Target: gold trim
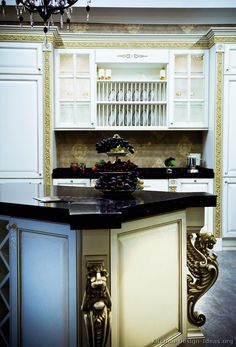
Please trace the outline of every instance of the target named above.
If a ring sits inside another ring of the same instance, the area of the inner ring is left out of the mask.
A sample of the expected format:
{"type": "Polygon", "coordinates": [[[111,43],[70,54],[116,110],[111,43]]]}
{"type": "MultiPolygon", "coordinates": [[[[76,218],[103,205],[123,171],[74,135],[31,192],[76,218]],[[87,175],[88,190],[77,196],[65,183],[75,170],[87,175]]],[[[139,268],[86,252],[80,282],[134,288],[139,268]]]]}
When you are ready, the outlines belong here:
{"type": "Polygon", "coordinates": [[[216,52],[216,91],[217,89],[216,96],[216,104],[215,127],[216,131],[215,136],[215,161],[216,159],[215,166],[215,192],[217,196],[217,204],[215,210],[215,235],[217,238],[221,237],[222,228],[221,213],[222,205],[221,207],[222,189],[222,184],[221,180],[222,174],[222,165],[221,167],[222,159],[222,111],[223,113],[222,106],[223,84],[223,52],[216,52]]]}
{"type": "Polygon", "coordinates": [[[50,121],[51,115],[51,102],[50,98],[51,94],[50,73],[50,58],[51,52],[49,51],[44,51],[44,181],[45,185],[49,186],[51,183],[51,149],[50,151],[51,145],[51,119],[50,121]]]}
{"type": "Polygon", "coordinates": [[[196,48],[200,49],[201,48],[208,48],[208,42],[174,42],[142,41],[113,41],[72,41],[54,40],[54,48],[140,48],[144,49],[153,48],[177,48],[175,49],[182,48],[189,49],[196,48]]]}

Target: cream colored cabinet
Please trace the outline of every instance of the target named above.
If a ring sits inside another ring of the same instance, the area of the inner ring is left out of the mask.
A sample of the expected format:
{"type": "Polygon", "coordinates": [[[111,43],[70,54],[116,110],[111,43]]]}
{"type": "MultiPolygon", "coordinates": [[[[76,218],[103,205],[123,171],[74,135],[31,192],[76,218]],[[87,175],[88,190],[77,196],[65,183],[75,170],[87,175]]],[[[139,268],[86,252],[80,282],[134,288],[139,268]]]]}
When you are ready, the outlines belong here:
{"type": "Polygon", "coordinates": [[[10,251],[9,259],[10,277],[10,288],[9,297],[11,329],[10,334],[11,338],[8,346],[15,347],[19,346],[26,347],[49,347],[53,346],[62,347],[77,347],[77,331],[78,327],[77,316],[77,299],[80,295],[76,282],[77,271],[76,270],[76,232],[71,230],[69,225],[57,224],[13,218],[9,220],[9,229],[10,251]]]}
{"type": "Polygon", "coordinates": [[[236,150],[235,152],[236,144],[236,138],[235,134],[236,124],[236,120],[235,116],[236,112],[236,75],[226,75],[224,78],[224,105],[223,128],[223,177],[236,177],[236,150]]]}
{"type": "Polygon", "coordinates": [[[236,44],[226,44],[225,47],[225,57],[224,70],[225,74],[236,74],[236,44]]]}
{"type": "Polygon", "coordinates": [[[0,178],[8,179],[13,178],[36,179],[43,178],[43,105],[42,66],[42,44],[12,43],[1,43],[0,48],[0,108],[1,112],[0,123],[0,178]]]}
{"type": "Polygon", "coordinates": [[[166,128],[167,124],[168,76],[168,50],[139,50],[114,50],[107,51],[96,50],[96,66],[97,70],[96,83],[96,129],[110,129],[114,128],[135,130],[140,129],[157,129],[166,128]]]}
{"type": "Polygon", "coordinates": [[[208,125],[208,51],[197,50],[191,51],[178,50],[170,53],[170,78],[169,83],[171,87],[170,90],[170,101],[169,124],[170,128],[192,128],[207,129],[208,125]]]}
{"type": "Polygon", "coordinates": [[[227,66],[231,66],[226,73],[235,71],[232,75],[225,74],[224,81],[224,97],[223,120],[223,179],[222,210],[222,228],[223,246],[230,247],[236,247],[236,229],[235,216],[236,200],[235,196],[236,190],[236,154],[235,150],[236,146],[236,138],[235,133],[236,121],[235,117],[236,111],[236,71],[233,67],[234,62],[229,59],[229,55],[233,54],[232,51],[232,45],[226,48],[225,65],[227,71],[227,66]]]}
{"type": "MultiPolygon", "coordinates": [[[[170,179],[169,182],[169,189],[175,187],[175,191],[178,192],[205,192],[213,194],[213,179],[197,178],[193,179],[189,178],[184,178],[186,179],[170,179]]],[[[208,232],[213,232],[214,230],[213,215],[214,217],[213,207],[205,207],[204,220],[204,226],[202,229],[208,232]]]]}
{"type": "Polygon", "coordinates": [[[64,178],[62,179],[53,179],[53,185],[71,186],[86,187],[90,187],[90,179],[85,178],[79,179],[81,178],[69,179],[64,178]]]}
{"type": "Polygon", "coordinates": [[[94,50],[70,50],[60,49],[55,51],[55,129],[94,128],[94,78],[95,74],[94,67],[94,50]]]}
{"type": "MultiPolygon", "coordinates": [[[[222,210],[222,224],[223,238],[229,239],[236,238],[236,223],[235,219],[236,203],[236,177],[234,178],[223,178],[223,189],[222,210]]],[[[235,245],[235,240],[234,242],[234,247],[235,245]]]]}

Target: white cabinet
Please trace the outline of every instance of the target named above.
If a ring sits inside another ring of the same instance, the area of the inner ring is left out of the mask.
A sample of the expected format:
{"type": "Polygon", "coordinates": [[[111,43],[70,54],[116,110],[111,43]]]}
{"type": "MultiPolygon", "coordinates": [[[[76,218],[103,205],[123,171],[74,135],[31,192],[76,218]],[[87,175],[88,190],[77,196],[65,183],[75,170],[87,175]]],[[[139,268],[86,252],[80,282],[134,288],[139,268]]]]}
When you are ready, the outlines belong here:
{"type": "Polygon", "coordinates": [[[168,51],[148,50],[144,51],[134,50],[115,50],[107,52],[96,50],[97,79],[96,86],[96,127],[99,129],[115,128],[124,129],[151,129],[167,127],[167,109],[168,89],[167,85],[168,65],[168,51]]]}
{"type": "Polygon", "coordinates": [[[224,97],[223,120],[223,181],[222,188],[223,186],[222,197],[222,228],[223,246],[228,247],[235,247],[236,229],[235,217],[236,205],[236,150],[236,138],[235,133],[236,121],[235,117],[236,111],[236,73],[235,62],[232,58],[232,56],[236,56],[236,46],[230,45],[226,46],[225,59],[225,71],[226,73],[224,77],[224,97]],[[235,73],[231,75],[227,73],[235,73]]]}
{"type": "Polygon", "coordinates": [[[169,112],[170,122],[169,126],[172,128],[207,128],[208,124],[208,51],[197,50],[191,51],[178,50],[171,52],[170,59],[170,74],[171,78],[169,82],[170,87],[170,114],[169,112]]]}
{"type": "Polygon", "coordinates": [[[5,42],[0,42],[0,73],[7,74],[42,74],[42,44],[33,43],[5,42]]]}
{"type": "Polygon", "coordinates": [[[10,219],[10,276],[11,338],[10,347],[17,347],[20,339],[22,347],[49,347],[53,346],[62,347],[77,347],[77,298],[80,297],[76,283],[76,231],[71,231],[69,225],[58,224],[19,219],[10,219]]]}
{"type": "Polygon", "coordinates": [[[64,179],[53,179],[53,185],[71,186],[86,187],[90,187],[90,179],[80,178],[72,179],[68,179],[62,178],[64,179]]]}
{"type": "Polygon", "coordinates": [[[225,47],[225,57],[224,70],[225,74],[236,74],[236,45],[234,44],[226,44],[225,47]]]}
{"type": "Polygon", "coordinates": [[[20,43],[0,43],[0,108],[1,112],[0,123],[0,178],[21,178],[34,179],[43,178],[43,106],[42,65],[42,44],[20,43]]]}
{"type": "Polygon", "coordinates": [[[168,191],[168,179],[143,179],[142,181],[144,182],[143,189],[143,190],[148,191],[168,191]]]}
{"type": "Polygon", "coordinates": [[[223,238],[236,238],[236,221],[235,217],[236,205],[236,177],[234,178],[223,178],[223,189],[222,210],[222,226],[223,238]]]}
{"type": "Polygon", "coordinates": [[[42,76],[38,75],[6,75],[0,74],[0,107],[1,111],[0,124],[0,178],[43,178],[43,110],[42,87],[42,76]]]}
{"type": "Polygon", "coordinates": [[[223,127],[223,176],[227,176],[227,177],[231,176],[236,177],[236,138],[235,134],[236,124],[236,116],[235,118],[236,110],[236,75],[229,76],[227,75],[224,79],[224,104],[223,127]]]}
{"type": "Polygon", "coordinates": [[[94,58],[94,50],[70,50],[60,49],[55,51],[55,129],[93,128],[94,126],[94,93],[95,89],[94,82],[95,71],[94,58]]]}
{"type": "MultiPolygon", "coordinates": [[[[187,178],[185,179],[170,179],[169,182],[169,186],[176,186],[176,191],[179,192],[202,192],[213,193],[213,179],[205,179],[201,178],[191,179],[187,178]]],[[[213,207],[207,207],[205,208],[204,219],[204,226],[202,229],[208,232],[212,232],[214,231],[213,226],[214,228],[213,221],[213,207]]]]}

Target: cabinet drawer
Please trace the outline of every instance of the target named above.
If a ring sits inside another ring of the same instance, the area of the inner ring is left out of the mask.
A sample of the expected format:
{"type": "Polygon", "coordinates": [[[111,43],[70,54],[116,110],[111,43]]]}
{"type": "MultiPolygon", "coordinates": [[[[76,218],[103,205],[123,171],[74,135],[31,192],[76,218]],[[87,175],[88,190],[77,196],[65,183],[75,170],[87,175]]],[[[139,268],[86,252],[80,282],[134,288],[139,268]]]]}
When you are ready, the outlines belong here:
{"type": "Polygon", "coordinates": [[[143,180],[144,184],[143,189],[146,191],[168,191],[168,180],[166,179],[145,179],[143,180]]]}
{"type": "Polygon", "coordinates": [[[81,178],[83,179],[53,179],[53,185],[73,186],[86,187],[90,187],[90,179],[85,179],[81,178]]]}

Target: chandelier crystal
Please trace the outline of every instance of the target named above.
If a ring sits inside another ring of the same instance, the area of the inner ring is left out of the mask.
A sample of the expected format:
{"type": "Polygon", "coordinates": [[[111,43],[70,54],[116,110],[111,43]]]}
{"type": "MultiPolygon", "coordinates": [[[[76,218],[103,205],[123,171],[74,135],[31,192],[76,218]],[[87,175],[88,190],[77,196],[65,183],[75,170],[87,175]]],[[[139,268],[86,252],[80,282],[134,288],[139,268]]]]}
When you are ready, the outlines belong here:
{"type": "MultiPolygon", "coordinates": [[[[34,13],[38,13],[43,20],[44,24],[44,33],[46,34],[50,26],[54,25],[53,20],[53,15],[60,15],[60,23],[62,28],[65,16],[68,30],[71,22],[72,6],[79,0],[16,0],[16,13],[21,25],[22,25],[24,20],[23,15],[24,11],[28,11],[30,16],[30,24],[33,28],[34,23],[34,19],[33,17],[34,13]]],[[[91,0],[87,0],[86,13],[87,11],[87,22],[89,19],[89,14],[90,8],[89,3],[90,5],[91,0]]],[[[2,0],[3,13],[5,16],[4,10],[5,5],[6,7],[6,0],[2,0]]]]}

